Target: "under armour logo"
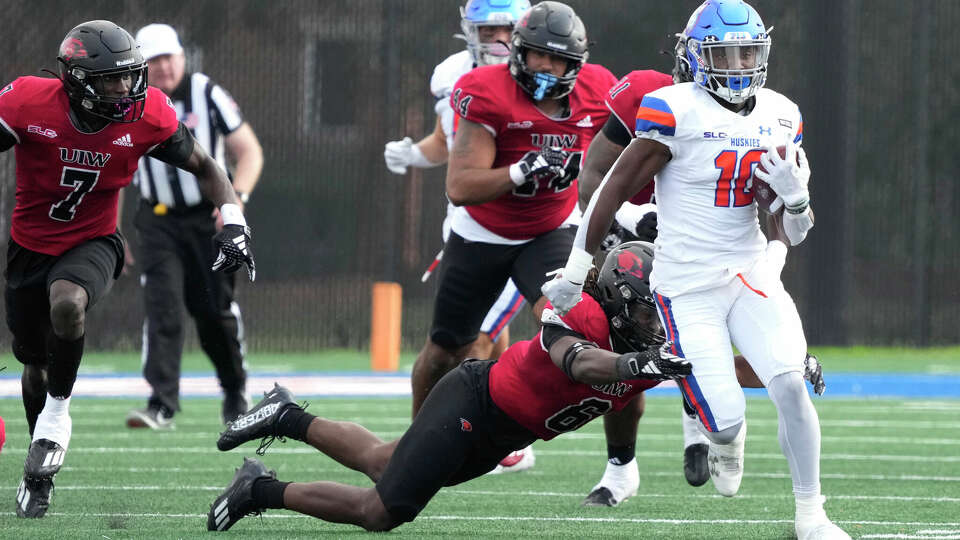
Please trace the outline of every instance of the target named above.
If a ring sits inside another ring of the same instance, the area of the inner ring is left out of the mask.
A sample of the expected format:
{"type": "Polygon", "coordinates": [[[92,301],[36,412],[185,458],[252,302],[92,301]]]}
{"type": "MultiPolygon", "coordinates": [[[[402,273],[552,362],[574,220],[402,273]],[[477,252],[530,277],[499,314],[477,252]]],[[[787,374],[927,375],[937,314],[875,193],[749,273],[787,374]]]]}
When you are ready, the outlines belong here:
{"type": "Polygon", "coordinates": [[[772,133],[772,128],[769,127],[765,128],[762,126],[759,127],[759,132],[761,136],[765,134],[767,135],[771,135],[772,133]]]}

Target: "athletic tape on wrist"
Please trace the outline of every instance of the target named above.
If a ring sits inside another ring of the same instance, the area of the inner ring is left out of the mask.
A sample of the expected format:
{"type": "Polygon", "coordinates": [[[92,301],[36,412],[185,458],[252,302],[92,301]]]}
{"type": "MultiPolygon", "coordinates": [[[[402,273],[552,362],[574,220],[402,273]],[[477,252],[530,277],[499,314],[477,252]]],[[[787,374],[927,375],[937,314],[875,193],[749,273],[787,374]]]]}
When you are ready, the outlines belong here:
{"type": "Polygon", "coordinates": [[[581,284],[583,283],[589,270],[593,267],[593,256],[585,250],[577,247],[572,247],[566,266],[562,272],[562,277],[572,283],[581,284]]]}
{"type": "Polygon", "coordinates": [[[231,203],[226,203],[220,206],[220,214],[223,220],[224,225],[239,225],[244,227],[247,225],[243,214],[238,205],[231,203]]]}

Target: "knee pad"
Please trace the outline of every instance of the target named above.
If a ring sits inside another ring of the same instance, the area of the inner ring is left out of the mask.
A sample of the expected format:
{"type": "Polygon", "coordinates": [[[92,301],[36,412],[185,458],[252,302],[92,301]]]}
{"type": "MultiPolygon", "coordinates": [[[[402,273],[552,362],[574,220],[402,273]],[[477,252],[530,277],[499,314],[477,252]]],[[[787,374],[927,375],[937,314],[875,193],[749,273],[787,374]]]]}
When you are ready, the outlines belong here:
{"type": "Polygon", "coordinates": [[[715,444],[722,445],[726,445],[732,443],[738,434],[742,426],[743,422],[742,420],[734,425],[716,432],[708,432],[701,430],[708,439],[715,444]]]}

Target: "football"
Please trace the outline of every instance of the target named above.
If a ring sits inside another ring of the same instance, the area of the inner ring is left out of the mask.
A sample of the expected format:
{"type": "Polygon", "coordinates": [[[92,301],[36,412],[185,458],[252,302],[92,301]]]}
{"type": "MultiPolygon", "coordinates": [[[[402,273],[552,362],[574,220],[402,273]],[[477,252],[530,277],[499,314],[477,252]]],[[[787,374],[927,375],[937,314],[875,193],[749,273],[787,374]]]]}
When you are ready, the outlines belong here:
{"type": "MultiPolygon", "coordinates": [[[[756,170],[762,170],[767,173],[761,162],[758,162],[752,180],[751,188],[756,202],[759,209],[769,214],[774,213],[782,208],[782,202],[778,203],[777,207],[771,211],[771,206],[778,196],[774,190],[764,181],[756,177],[756,170]]],[[[786,147],[783,145],[776,147],[781,158],[786,158],[786,147]]],[[[799,166],[799,157],[797,163],[799,166]]]]}

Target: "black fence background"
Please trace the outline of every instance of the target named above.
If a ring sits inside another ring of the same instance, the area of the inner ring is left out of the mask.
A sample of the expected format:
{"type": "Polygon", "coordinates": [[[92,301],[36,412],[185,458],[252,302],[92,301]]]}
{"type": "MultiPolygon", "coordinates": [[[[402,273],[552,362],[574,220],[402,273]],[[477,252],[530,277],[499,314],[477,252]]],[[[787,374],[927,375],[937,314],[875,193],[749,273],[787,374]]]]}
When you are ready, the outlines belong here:
{"type": "MultiPolygon", "coordinates": [[[[153,21],[175,25],[187,50],[189,69],[206,72],[233,94],[260,138],[267,158],[263,178],[248,207],[259,271],[257,283],[240,285],[239,296],[252,349],[276,351],[368,346],[371,282],[384,279],[404,285],[403,346],[418,349],[428,330],[435,283],[420,284],[419,276],[441,246],[440,225],[444,212],[443,167],[399,177],[386,171],[382,158],[383,143],[409,135],[417,139],[431,129],[434,117],[428,81],[434,65],[463,46],[451,36],[459,29],[458,1],[433,0],[330,0],[147,2],[130,0],[32,1],[3,1],[0,35],[5,36],[0,71],[2,81],[55,68],[55,53],[63,35],[78,22],[98,18],[112,19],[132,32],[153,21]]],[[[953,0],[806,0],[799,2],[757,0],[754,5],[774,30],[768,86],[793,98],[805,115],[805,145],[813,168],[812,189],[818,224],[804,244],[791,252],[783,278],[798,303],[811,344],[931,344],[960,343],[960,248],[960,190],[958,186],[960,81],[960,3],[953,0]]],[[[605,65],[618,76],[637,68],[669,69],[673,62],[659,50],[671,48],[673,33],[682,29],[698,1],[579,0],[571,3],[584,20],[593,41],[591,60],[605,65]]],[[[136,276],[125,276],[88,317],[89,348],[127,350],[139,348],[142,309],[136,276]]],[[[14,192],[13,151],[0,156],[0,247],[5,247],[14,192]]],[[[129,220],[137,194],[129,191],[125,228],[133,244],[137,241],[129,220]]],[[[515,338],[529,336],[534,326],[528,315],[514,329],[515,338]]],[[[6,349],[10,334],[2,331],[0,345],[6,349]]]]}

